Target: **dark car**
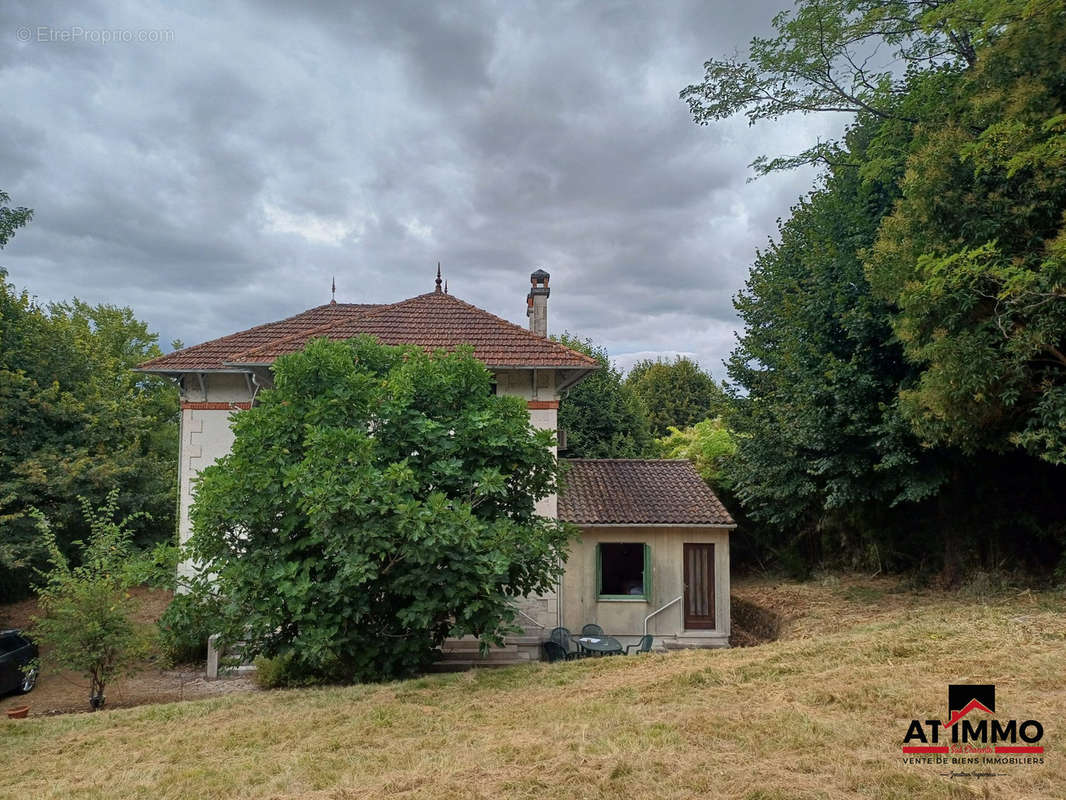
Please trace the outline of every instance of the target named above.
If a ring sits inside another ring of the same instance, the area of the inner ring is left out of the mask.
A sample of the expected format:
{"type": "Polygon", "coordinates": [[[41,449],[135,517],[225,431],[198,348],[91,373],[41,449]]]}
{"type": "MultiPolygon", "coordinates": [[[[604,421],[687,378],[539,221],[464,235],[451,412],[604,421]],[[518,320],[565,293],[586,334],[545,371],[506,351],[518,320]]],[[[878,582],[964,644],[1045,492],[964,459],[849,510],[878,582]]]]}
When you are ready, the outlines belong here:
{"type": "Polygon", "coordinates": [[[38,658],[38,647],[24,634],[18,630],[0,630],[0,695],[12,692],[26,693],[33,689],[37,680],[37,668],[23,669],[28,663],[38,658]]]}

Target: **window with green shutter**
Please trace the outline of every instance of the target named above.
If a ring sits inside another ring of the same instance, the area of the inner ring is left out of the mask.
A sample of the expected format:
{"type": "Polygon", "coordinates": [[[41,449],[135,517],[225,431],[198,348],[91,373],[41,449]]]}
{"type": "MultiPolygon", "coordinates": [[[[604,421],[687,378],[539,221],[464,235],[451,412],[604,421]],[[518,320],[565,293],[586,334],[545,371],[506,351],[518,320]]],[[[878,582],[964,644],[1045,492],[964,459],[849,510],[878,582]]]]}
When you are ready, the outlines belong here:
{"type": "Polygon", "coordinates": [[[652,575],[650,546],[643,543],[621,542],[623,543],[598,543],[597,548],[597,593],[599,599],[614,600],[650,600],[652,591],[651,582],[652,575]]]}

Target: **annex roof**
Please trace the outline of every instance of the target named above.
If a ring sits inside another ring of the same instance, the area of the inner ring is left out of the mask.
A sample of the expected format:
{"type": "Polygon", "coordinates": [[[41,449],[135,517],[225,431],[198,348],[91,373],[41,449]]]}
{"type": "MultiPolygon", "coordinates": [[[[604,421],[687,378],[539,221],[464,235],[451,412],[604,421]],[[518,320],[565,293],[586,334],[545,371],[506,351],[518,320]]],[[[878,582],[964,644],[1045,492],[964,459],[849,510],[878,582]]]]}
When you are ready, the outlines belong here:
{"type": "Polygon", "coordinates": [[[558,503],[558,515],[561,520],[580,525],[687,525],[732,526],[734,521],[721,502],[687,459],[564,459],[558,503]]]}
{"type": "Polygon", "coordinates": [[[463,344],[473,345],[475,357],[491,367],[535,367],[595,369],[598,365],[594,359],[442,292],[433,292],[388,305],[333,304],[314,308],[293,317],[172,353],[142,364],[141,370],[169,372],[246,368],[272,364],[277,357],[302,350],[310,339],[323,337],[335,340],[344,340],[368,333],[387,345],[412,344],[431,350],[441,348],[449,350],[463,344]]]}

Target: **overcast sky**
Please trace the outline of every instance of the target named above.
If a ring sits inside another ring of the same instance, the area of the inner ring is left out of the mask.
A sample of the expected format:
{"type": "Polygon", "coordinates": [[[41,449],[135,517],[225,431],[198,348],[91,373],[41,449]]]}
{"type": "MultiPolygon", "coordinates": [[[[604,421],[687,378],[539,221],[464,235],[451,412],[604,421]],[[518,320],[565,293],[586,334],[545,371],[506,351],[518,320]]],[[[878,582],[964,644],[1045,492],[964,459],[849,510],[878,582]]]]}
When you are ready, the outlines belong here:
{"type": "Polygon", "coordinates": [[[552,274],[548,325],[604,343],[623,369],[642,356],[687,352],[721,379],[737,323],[731,303],[756,253],[813,179],[806,171],[747,182],[753,157],[795,152],[840,122],[806,118],[750,128],[742,118],[703,128],[694,124],[677,93],[701,78],[704,59],[741,52],[786,2],[686,2],[310,3],[298,10],[280,2],[184,4],[4,2],[0,7],[0,187],[36,215],[0,255],[11,282],[47,301],[71,298],[131,306],[167,342],[176,337],[190,345],[329,301],[331,276],[336,276],[338,302],[391,302],[431,290],[438,260],[453,294],[523,325],[529,271],[542,266],[552,274]]]}

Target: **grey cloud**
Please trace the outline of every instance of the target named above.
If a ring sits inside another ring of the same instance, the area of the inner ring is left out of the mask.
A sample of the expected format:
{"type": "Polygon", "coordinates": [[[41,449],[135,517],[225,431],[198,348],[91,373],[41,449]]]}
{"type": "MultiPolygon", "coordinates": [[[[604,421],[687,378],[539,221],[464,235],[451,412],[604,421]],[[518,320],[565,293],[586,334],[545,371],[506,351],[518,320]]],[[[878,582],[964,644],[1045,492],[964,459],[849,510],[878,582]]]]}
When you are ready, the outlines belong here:
{"type": "Polygon", "coordinates": [[[47,300],[70,297],[130,305],[168,340],[201,341],[325,302],[333,274],[342,300],[391,301],[429,290],[438,259],[455,294],[521,324],[529,270],[541,266],[553,273],[550,326],[602,341],[625,366],[649,354],[690,353],[720,377],[737,322],[730,303],[755,255],[813,177],[805,172],[746,183],[752,157],[798,149],[798,143],[838,131],[840,122],[806,119],[751,130],[741,119],[703,128],[694,125],[676,94],[700,77],[704,59],[741,49],[788,0],[762,0],[744,5],[699,2],[647,3],[480,2],[436,4],[383,1],[371,3],[239,4],[215,5],[8,3],[0,11],[0,65],[6,98],[0,126],[0,158],[6,169],[0,187],[38,214],[0,256],[13,281],[47,300]],[[16,42],[15,31],[26,25],[172,30],[168,43],[16,42]]]}

